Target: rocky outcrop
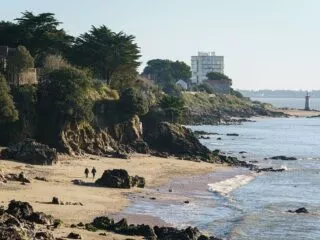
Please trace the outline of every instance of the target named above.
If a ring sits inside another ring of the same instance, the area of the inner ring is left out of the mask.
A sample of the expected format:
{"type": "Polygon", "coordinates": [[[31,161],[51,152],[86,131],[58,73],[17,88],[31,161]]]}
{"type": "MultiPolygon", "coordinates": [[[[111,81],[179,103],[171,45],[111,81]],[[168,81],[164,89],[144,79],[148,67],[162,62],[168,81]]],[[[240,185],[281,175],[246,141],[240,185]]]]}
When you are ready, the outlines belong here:
{"type": "Polygon", "coordinates": [[[279,156],[275,156],[270,158],[270,159],[277,160],[289,160],[287,161],[293,160],[297,160],[297,158],[293,157],[289,157],[281,155],[279,156]]]}
{"type": "Polygon", "coordinates": [[[1,152],[2,157],[17,160],[26,163],[30,164],[43,165],[51,165],[57,162],[57,154],[56,149],[50,147],[46,145],[39,143],[32,139],[25,139],[17,144],[9,147],[1,152]]]}
{"type": "Polygon", "coordinates": [[[208,237],[202,234],[198,229],[193,227],[189,227],[185,229],[179,229],[171,227],[157,227],[159,226],[152,227],[148,225],[138,225],[128,224],[126,219],[122,219],[118,222],[115,223],[113,219],[106,217],[97,217],[91,224],[94,228],[103,230],[110,231],[120,234],[135,236],[142,236],[147,239],[156,240],[168,240],[172,239],[187,240],[205,240],[209,239],[216,240],[220,239],[213,237],[208,237]]]}
{"type": "Polygon", "coordinates": [[[142,139],[142,130],[141,123],[137,115],[127,120],[116,123],[108,124],[95,122],[93,125],[87,123],[77,124],[70,124],[64,127],[60,135],[60,146],[61,150],[70,154],[74,154],[76,155],[84,153],[105,156],[111,156],[118,152],[129,152],[132,150],[136,150],[143,153],[148,151],[148,145],[145,144],[142,139]]]}
{"type": "Polygon", "coordinates": [[[127,171],[123,169],[115,169],[111,170],[105,170],[101,178],[98,179],[95,183],[96,185],[104,187],[117,188],[128,188],[135,187],[143,188],[145,185],[145,179],[142,177],[137,176],[137,175],[133,177],[129,175],[127,171]]]}
{"type": "Polygon", "coordinates": [[[303,208],[299,208],[293,211],[291,210],[287,211],[291,213],[296,213],[300,214],[301,213],[309,213],[309,212],[306,208],[302,207],[303,208]]]}
{"type": "Polygon", "coordinates": [[[29,203],[12,200],[9,205],[7,211],[0,211],[0,240],[30,240],[37,239],[50,240],[54,240],[53,235],[49,232],[36,230],[35,224],[47,225],[48,226],[53,224],[53,217],[45,214],[41,212],[34,212],[32,207],[29,203]]]}
{"type": "Polygon", "coordinates": [[[144,130],[144,134],[145,139],[148,143],[151,149],[158,152],[164,152],[173,155],[181,157],[186,156],[192,157],[196,160],[197,159],[208,161],[211,159],[211,153],[209,149],[201,144],[197,138],[192,132],[191,130],[184,127],[180,125],[166,122],[161,122],[155,127],[150,128],[144,130]]]}

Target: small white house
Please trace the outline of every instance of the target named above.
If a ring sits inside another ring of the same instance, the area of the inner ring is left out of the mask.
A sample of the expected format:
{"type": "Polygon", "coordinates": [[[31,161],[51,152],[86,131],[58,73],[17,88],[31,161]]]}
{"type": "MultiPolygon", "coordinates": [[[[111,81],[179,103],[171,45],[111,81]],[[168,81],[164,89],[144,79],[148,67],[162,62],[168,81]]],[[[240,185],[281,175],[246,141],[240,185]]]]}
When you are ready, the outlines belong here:
{"type": "Polygon", "coordinates": [[[187,90],[188,88],[188,84],[183,80],[181,79],[177,81],[176,84],[176,85],[180,86],[183,90],[187,90]]]}

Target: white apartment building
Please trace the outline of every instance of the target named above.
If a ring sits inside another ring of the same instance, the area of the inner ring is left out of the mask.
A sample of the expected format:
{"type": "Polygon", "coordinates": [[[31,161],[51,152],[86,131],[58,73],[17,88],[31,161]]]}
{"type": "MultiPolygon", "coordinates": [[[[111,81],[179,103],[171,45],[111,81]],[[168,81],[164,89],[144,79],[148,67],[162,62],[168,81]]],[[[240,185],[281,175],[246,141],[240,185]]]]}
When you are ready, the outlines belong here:
{"type": "Polygon", "coordinates": [[[203,82],[205,80],[207,80],[206,74],[210,72],[215,72],[224,73],[224,56],[217,56],[216,57],[215,52],[198,52],[198,56],[192,56],[191,59],[191,67],[192,75],[191,79],[192,83],[199,84],[203,82]]]}

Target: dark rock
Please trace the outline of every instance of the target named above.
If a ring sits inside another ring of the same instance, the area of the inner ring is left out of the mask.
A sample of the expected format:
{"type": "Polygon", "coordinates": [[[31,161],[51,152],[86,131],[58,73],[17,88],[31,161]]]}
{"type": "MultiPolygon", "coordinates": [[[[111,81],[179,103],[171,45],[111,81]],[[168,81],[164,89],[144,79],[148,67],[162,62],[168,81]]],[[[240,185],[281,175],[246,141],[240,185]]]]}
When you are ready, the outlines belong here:
{"type": "Polygon", "coordinates": [[[130,188],[131,186],[130,181],[131,183],[131,179],[127,171],[123,169],[115,169],[111,170],[105,170],[101,178],[94,183],[100,186],[114,188],[130,188]]]}
{"type": "Polygon", "coordinates": [[[201,135],[197,138],[200,139],[206,139],[206,140],[211,138],[208,136],[203,136],[201,135]]]}
{"type": "Polygon", "coordinates": [[[67,236],[67,238],[74,239],[82,239],[81,235],[77,233],[72,232],[68,234],[70,235],[67,236]]]}
{"type": "Polygon", "coordinates": [[[155,197],[151,197],[148,199],[152,200],[156,200],[156,198],[155,197]]]}
{"type": "Polygon", "coordinates": [[[223,139],[219,137],[218,139],[217,137],[217,140],[221,140],[223,139]]]}
{"type": "Polygon", "coordinates": [[[152,152],[151,155],[158,157],[164,158],[168,158],[170,155],[168,153],[164,152],[152,152]]]}
{"type": "Polygon", "coordinates": [[[265,172],[282,172],[286,170],[282,168],[280,169],[275,169],[272,167],[268,167],[270,168],[262,168],[255,170],[258,172],[256,173],[265,172]]]}
{"type": "Polygon", "coordinates": [[[131,186],[133,187],[144,188],[145,186],[145,179],[142,177],[140,177],[136,175],[137,176],[131,177],[131,186]]]}
{"type": "Polygon", "coordinates": [[[83,185],[87,184],[83,181],[78,179],[73,179],[75,180],[70,181],[76,185],[83,185]]]}
{"type": "Polygon", "coordinates": [[[294,213],[299,213],[297,214],[302,213],[309,213],[309,212],[306,208],[302,207],[303,208],[299,208],[294,211],[290,210],[287,212],[294,213]]]}
{"type": "Polygon", "coordinates": [[[116,188],[126,188],[135,187],[143,188],[145,185],[145,179],[142,177],[137,176],[131,177],[126,170],[122,169],[114,169],[112,170],[105,170],[101,178],[99,179],[94,183],[98,185],[98,186],[116,188]]]}
{"type": "Polygon", "coordinates": [[[48,215],[42,212],[33,212],[28,218],[29,221],[32,222],[39,224],[51,225],[53,224],[55,219],[50,215],[48,215]]]}
{"type": "Polygon", "coordinates": [[[139,153],[146,154],[150,153],[150,149],[147,143],[143,141],[136,141],[132,146],[138,154],[139,153]]]}
{"type": "Polygon", "coordinates": [[[50,147],[46,145],[39,143],[32,139],[26,139],[21,142],[2,151],[1,154],[2,155],[6,158],[17,160],[26,163],[30,164],[45,165],[51,165],[57,162],[57,154],[56,149],[50,147]]]}
{"type": "Polygon", "coordinates": [[[53,197],[51,203],[54,204],[59,205],[60,203],[59,199],[57,198],[59,197],[53,197]]]}
{"type": "Polygon", "coordinates": [[[114,224],[114,220],[107,217],[97,217],[97,219],[96,217],[92,223],[92,227],[93,226],[98,229],[105,230],[111,230],[111,228],[112,228],[114,224]]]}
{"type": "Polygon", "coordinates": [[[248,152],[245,151],[240,151],[239,154],[244,154],[248,152]]]}
{"type": "Polygon", "coordinates": [[[189,240],[197,240],[200,235],[201,235],[198,229],[196,228],[189,227],[183,230],[181,230],[171,227],[159,227],[155,226],[154,229],[155,234],[157,235],[158,239],[168,240],[170,239],[189,240]]]}
{"type": "Polygon", "coordinates": [[[217,133],[213,133],[200,130],[196,130],[192,132],[196,135],[220,135],[217,133]]]}
{"type": "Polygon", "coordinates": [[[52,233],[48,232],[44,232],[40,231],[42,232],[38,232],[35,234],[35,238],[41,240],[55,240],[54,235],[53,237],[52,233]]]}
{"type": "Polygon", "coordinates": [[[45,182],[49,181],[44,177],[39,177],[37,176],[33,179],[40,181],[47,181],[45,182]]]}
{"type": "Polygon", "coordinates": [[[239,134],[235,133],[229,133],[225,135],[229,136],[239,136],[239,134]]]}
{"type": "Polygon", "coordinates": [[[8,174],[4,177],[9,181],[18,181],[22,183],[30,183],[30,180],[26,178],[23,172],[19,173],[21,174],[8,174]]]}
{"type": "Polygon", "coordinates": [[[277,160],[297,160],[297,158],[293,157],[289,157],[281,155],[279,156],[270,157],[272,158],[270,159],[277,160]]]}
{"type": "Polygon", "coordinates": [[[112,156],[114,158],[126,159],[130,159],[130,157],[128,153],[124,152],[117,151],[113,153],[112,156]]]}
{"type": "Polygon", "coordinates": [[[6,211],[7,213],[12,215],[19,219],[28,219],[33,213],[33,209],[31,205],[27,202],[24,202],[12,200],[13,201],[10,201],[7,211],[6,211]]]}
{"type": "Polygon", "coordinates": [[[185,201],[183,202],[187,204],[191,203],[187,200],[185,201]]]}
{"type": "Polygon", "coordinates": [[[209,149],[201,144],[197,138],[191,130],[179,125],[166,122],[161,122],[155,125],[157,126],[148,127],[148,125],[144,127],[144,132],[145,138],[149,145],[152,150],[159,152],[165,152],[172,155],[179,156],[184,156],[186,155],[196,157],[207,160],[211,160],[211,153],[209,149]]]}

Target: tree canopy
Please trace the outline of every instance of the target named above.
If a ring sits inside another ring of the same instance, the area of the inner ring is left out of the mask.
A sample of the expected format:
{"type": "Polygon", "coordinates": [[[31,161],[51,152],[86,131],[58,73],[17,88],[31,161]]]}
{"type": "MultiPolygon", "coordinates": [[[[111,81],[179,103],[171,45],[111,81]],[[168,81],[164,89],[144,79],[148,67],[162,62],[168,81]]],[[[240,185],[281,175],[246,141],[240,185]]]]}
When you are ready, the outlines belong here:
{"type": "Polygon", "coordinates": [[[188,81],[191,77],[191,71],[189,66],[183,62],[179,61],[175,61],[159,59],[154,59],[147,62],[147,66],[144,68],[143,73],[144,75],[148,75],[152,78],[151,79],[155,81],[155,83],[161,86],[165,86],[165,85],[174,83],[180,79],[182,79],[188,81]]]}
{"type": "Polygon", "coordinates": [[[6,80],[3,75],[0,74],[0,123],[11,122],[18,120],[18,111],[17,111],[11,95],[10,94],[9,87],[6,80]]]}
{"type": "Polygon", "coordinates": [[[210,72],[206,74],[206,77],[210,80],[232,80],[229,77],[224,74],[217,72],[210,72]]]}
{"type": "Polygon", "coordinates": [[[34,60],[29,51],[23,46],[18,46],[16,50],[14,51],[13,55],[9,56],[8,63],[8,67],[10,71],[14,72],[18,72],[25,68],[33,68],[34,66],[34,60]]]}
{"type": "Polygon", "coordinates": [[[96,78],[104,79],[110,85],[112,80],[113,74],[124,66],[128,66],[131,68],[136,69],[141,63],[137,61],[140,57],[140,52],[139,48],[135,42],[135,37],[132,35],[127,35],[122,32],[116,33],[111,31],[110,29],[103,25],[104,26],[96,27],[92,26],[90,31],[81,35],[81,36],[76,39],[73,51],[70,57],[72,62],[84,67],[89,67],[93,72],[96,78]]]}
{"type": "Polygon", "coordinates": [[[38,55],[43,52],[52,53],[59,53],[67,51],[68,48],[70,48],[74,38],[71,36],[66,34],[64,30],[59,28],[60,22],[55,18],[55,14],[51,13],[43,13],[36,15],[28,11],[23,12],[21,17],[15,19],[16,23],[0,21],[0,45],[6,45],[12,47],[16,47],[19,45],[23,45],[29,50],[33,57],[39,56],[38,55]]]}

